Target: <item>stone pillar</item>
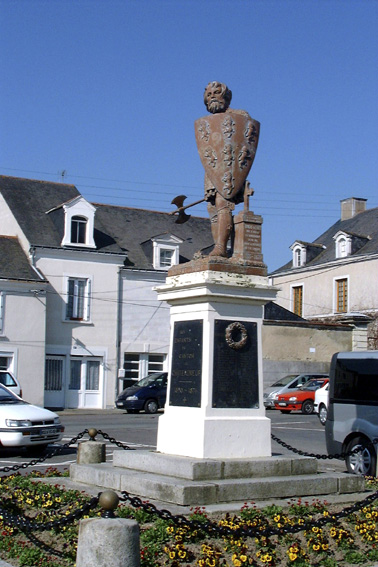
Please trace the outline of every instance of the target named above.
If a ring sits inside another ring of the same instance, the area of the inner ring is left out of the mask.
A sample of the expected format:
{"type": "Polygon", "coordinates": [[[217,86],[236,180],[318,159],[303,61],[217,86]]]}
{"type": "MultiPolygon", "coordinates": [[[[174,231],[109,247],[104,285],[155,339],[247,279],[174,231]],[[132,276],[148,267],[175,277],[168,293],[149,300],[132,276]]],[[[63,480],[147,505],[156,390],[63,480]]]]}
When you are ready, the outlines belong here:
{"type": "Polygon", "coordinates": [[[266,277],[240,273],[209,271],[185,273],[168,277],[165,285],[157,288],[159,300],[166,300],[171,305],[171,323],[170,368],[167,399],[164,416],[159,417],[157,451],[164,453],[199,458],[246,458],[271,456],[271,437],[270,420],[266,417],[263,402],[263,388],[261,334],[264,304],[275,298],[277,290],[269,285],[266,277]]]}
{"type": "Polygon", "coordinates": [[[94,464],[104,462],[106,462],[106,444],[103,442],[98,442],[90,440],[91,441],[83,441],[78,443],[77,462],[79,464],[94,464]]]}
{"type": "Polygon", "coordinates": [[[263,262],[263,258],[261,244],[262,217],[253,213],[252,211],[246,211],[242,210],[234,218],[235,239],[234,240],[234,250],[232,258],[232,261],[242,261],[248,264],[256,267],[260,267],[261,271],[260,274],[265,275],[266,271],[266,267],[263,262]]]}
{"type": "Polygon", "coordinates": [[[76,563],[76,567],[87,567],[91,566],[100,567],[140,567],[140,561],[139,527],[137,521],[121,518],[92,518],[80,520],[76,563]]]}

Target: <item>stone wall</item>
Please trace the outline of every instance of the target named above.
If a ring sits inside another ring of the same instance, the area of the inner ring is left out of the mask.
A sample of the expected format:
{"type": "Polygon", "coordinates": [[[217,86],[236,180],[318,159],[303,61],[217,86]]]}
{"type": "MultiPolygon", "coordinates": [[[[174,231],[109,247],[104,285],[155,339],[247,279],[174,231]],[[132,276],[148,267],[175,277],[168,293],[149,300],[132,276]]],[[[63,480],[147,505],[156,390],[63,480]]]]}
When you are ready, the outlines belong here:
{"type": "Polygon", "coordinates": [[[264,321],[262,331],[264,387],[268,386],[286,374],[291,374],[309,372],[328,372],[332,356],[336,352],[353,350],[353,327],[348,325],[313,324],[305,322],[273,321],[264,321]]]}

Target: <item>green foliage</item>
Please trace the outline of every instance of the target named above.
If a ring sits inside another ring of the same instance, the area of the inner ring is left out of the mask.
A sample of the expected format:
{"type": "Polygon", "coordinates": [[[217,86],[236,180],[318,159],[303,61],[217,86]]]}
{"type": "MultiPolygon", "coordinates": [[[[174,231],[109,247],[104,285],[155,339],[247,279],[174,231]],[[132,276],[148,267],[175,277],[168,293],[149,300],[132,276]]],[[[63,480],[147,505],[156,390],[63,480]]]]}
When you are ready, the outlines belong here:
{"type": "Polygon", "coordinates": [[[350,550],[345,553],[345,560],[351,564],[364,565],[366,565],[366,555],[358,551],[350,550]]]}
{"type": "Polygon", "coordinates": [[[333,557],[327,557],[323,559],[322,560],[322,564],[321,562],[322,567],[337,567],[338,563],[333,557]]]}
{"type": "Polygon", "coordinates": [[[282,514],[283,510],[282,506],[278,506],[273,504],[264,508],[264,513],[269,517],[274,517],[274,516],[282,514]]]}
{"type": "MultiPolygon", "coordinates": [[[[366,565],[378,561],[378,502],[369,503],[346,518],[320,526],[313,524],[295,534],[285,534],[285,528],[292,526],[305,526],[310,519],[332,518],[332,510],[327,503],[315,499],[310,502],[299,500],[290,501],[287,507],[272,505],[260,510],[254,503],[245,504],[238,514],[225,514],[210,518],[212,522],[230,530],[222,536],[215,532],[210,535],[199,526],[191,526],[159,518],[155,514],[123,504],[116,511],[117,517],[134,519],[140,524],[141,542],[141,567],[197,567],[283,566],[306,567],[346,567],[350,565],[366,565]],[[284,530],[279,536],[264,536],[261,531],[272,528],[284,530]],[[254,537],[243,536],[243,530],[260,530],[259,536],[254,537]]],[[[0,495],[3,507],[13,513],[32,517],[39,522],[47,522],[54,518],[59,519],[82,507],[90,499],[84,492],[66,490],[59,485],[41,482],[41,473],[35,472],[25,475],[15,474],[0,478],[0,495]]],[[[34,546],[33,538],[24,534],[20,529],[4,524],[0,515],[0,558],[13,560],[21,567],[72,567],[75,562],[78,533],[78,521],[35,534],[44,546],[34,546]],[[54,555],[53,550],[59,551],[65,556],[54,555]]],[[[188,519],[201,524],[209,521],[204,506],[191,509],[188,519]]],[[[98,509],[88,513],[87,517],[94,517],[101,514],[98,509]]],[[[46,476],[59,475],[52,468],[46,476]]]]}

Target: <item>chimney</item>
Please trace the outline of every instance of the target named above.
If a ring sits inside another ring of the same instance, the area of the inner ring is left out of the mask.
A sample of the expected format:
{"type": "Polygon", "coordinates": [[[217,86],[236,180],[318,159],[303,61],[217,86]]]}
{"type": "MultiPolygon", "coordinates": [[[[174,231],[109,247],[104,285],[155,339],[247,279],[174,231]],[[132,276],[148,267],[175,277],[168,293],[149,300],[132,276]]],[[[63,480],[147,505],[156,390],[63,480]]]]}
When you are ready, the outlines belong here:
{"type": "Polygon", "coordinates": [[[347,199],[341,200],[341,221],[343,221],[352,218],[358,214],[366,210],[366,203],[367,199],[351,197],[347,199]]]}

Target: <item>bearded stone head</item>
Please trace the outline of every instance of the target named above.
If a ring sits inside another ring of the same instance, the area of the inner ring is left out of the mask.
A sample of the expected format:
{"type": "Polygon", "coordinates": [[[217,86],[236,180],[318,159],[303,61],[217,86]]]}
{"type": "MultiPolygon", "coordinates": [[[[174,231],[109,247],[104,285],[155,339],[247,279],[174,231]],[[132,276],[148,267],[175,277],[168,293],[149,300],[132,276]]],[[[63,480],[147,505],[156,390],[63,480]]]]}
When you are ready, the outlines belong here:
{"type": "Polygon", "coordinates": [[[225,112],[229,106],[232,98],[232,93],[225,84],[216,81],[212,81],[205,87],[204,98],[204,102],[206,107],[208,111],[214,114],[217,113],[225,112]]]}

